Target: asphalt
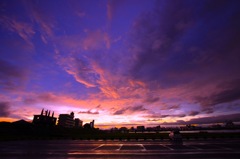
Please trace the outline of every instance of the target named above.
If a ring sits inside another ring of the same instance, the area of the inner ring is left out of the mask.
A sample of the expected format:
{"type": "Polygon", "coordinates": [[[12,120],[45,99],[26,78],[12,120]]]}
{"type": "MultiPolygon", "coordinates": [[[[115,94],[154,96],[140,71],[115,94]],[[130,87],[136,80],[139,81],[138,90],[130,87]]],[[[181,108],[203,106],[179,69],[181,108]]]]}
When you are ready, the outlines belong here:
{"type": "Polygon", "coordinates": [[[70,159],[81,158],[101,158],[132,159],[134,158],[141,159],[141,158],[148,159],[162,158],[171,159],[219,159],[228,158],[235,159],[239,158],[240,152],[240,139],[226,139],[218,140],[193,140],[183,141],[183,144],[173,143],[167,140],[159,141],[114,141],[91,141],[71,140],[67,140],[25,141],[5,141],[0,142],[0,158],[25,158],[66,158],[70,159]]]}

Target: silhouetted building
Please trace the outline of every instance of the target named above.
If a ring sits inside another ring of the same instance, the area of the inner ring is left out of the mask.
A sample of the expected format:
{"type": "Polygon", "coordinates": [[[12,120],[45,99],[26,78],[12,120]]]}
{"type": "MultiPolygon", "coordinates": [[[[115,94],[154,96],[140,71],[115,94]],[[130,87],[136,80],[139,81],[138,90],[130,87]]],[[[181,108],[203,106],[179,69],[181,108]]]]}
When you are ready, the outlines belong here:
{"type": "Polygon", "coordinates": [[[32,123],[36,125],[49,126],[54,126],[56,123],[57,118],[54,117],[54,111],[50,117],[50,111],[46,110],[45,113],[43,108],[40,115],[34,115],[34,117],[32,123]]]}
{"type": "Polygon", "coordinates": [[[85,128],[83,129],[91,129],[90,124],[89,123],[85,123],[83,127],[85,128]]]}
{"type": "Polygon", "coordinates": [[[75,127],[82,127],[83,121],[78,118],[75,118],[74,122],[75,120],[75,127]]]}
{"type": "Polygon", "coordinates": [[[235,127],[234,123],[230,120],[226,121],[225,127],[228,128],[234,128],[235,127]]]}
{"type": "Polygon", "coordinates": [[[69,114],[60,114],[59,117],[58,121],[58,125],[61,126],[65,127],[70,128],[74,127],[75,123],[74,118],[74,113],[72,112],[69,114]]]}
{"type": "Polygon", "coordinates": [[[90,121],[90,127],[93,128],[94,128],[94,119],[91,123],[90,121]]]}
{"type": "Polygon", "coordinates": [[[119,127],[119,131],[122,133],[126,133],[129,132],[127,127],[122,127],[120,129],[119,127]]]}
{"type": "Polygon", "coordinates": [[[93,129],[94,127],[94,119],[92,122],[84,124],[84,128],[87,129],[93,129]]]}
{"type": "Polygon", "coordinates": [[[141,132],[145,131],[145,127],[143,126],[137,126],[137,131],[143,131],[141,132]]]}

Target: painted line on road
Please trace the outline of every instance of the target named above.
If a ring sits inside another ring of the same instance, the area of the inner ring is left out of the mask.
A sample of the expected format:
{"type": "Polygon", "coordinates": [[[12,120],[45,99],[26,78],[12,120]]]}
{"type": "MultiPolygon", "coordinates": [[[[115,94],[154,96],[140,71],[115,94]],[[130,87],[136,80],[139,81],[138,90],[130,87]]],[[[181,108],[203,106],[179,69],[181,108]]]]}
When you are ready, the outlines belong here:
{"type": "Polygon", "coordinates": [[[174,149],[169,147],[162,144],[159,144],[159,145],[169,149],[170,150],[174,150],[174,149]]]}
{"type": "Polygon", "coordinates": [[[142,151],[146,151],[146,148],[142,145],[144,144],[138,144],[141,148],[142,146],[142,151]]]}
{"type": "Polygon", "coordinates": [[[119,144],[119,148],[117,149],[116,150],[116,151],[120,151],[121,147],[122,149],[123,144],[119,144]]]}
{"type": "Polygon", "coordinates": [[[106,144],[101,144],[101,145],[91,150],[95,150],[105,145],[106,144]]]}

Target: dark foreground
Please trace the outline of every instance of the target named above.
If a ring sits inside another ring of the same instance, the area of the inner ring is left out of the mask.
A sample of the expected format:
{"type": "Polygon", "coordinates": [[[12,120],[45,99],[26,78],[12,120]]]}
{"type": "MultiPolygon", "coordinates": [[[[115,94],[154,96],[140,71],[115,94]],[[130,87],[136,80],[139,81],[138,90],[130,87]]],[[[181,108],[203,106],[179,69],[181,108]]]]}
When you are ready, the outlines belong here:
{"type": "Polygon", "coordinates": [[[120,158],[131,159],[135,158],[142,159],[162,158],[169,159],[214,159],[219,159],[228,158],[235,159],[239,158],[240,152],[240,139],[221,139],[217,140],[193,140],[183,141],[183,145],[179,145],[173,144],[168,140],[158,141],[120,141],[91,141],[69,140],[63,140],[29,141],[8,141],[0,142],[0,154],[1,158],[70,158],[99,158],[120,158]]]}

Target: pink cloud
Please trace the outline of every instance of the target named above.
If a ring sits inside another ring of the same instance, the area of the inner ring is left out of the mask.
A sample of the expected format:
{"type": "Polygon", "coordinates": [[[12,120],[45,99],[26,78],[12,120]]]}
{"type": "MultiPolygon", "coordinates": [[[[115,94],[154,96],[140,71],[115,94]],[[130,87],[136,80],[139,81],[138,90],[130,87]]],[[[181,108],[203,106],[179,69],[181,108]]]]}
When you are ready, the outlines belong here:
{"type": "Polygon", "coordinates": [[[125,98],[125,97],[129,98],[138,95],[136,94],[140,95],[144,90],[144,88],[145,84],[143,82],[139,81],[134,81],[130,79],[127,77],[125,77],[120,74],[113,74],[107,70],[105,69],[104,69],[95,62],[91,62],[92,66],[95,71],[99,76],[99,79],[97,80],[98,86],[99,88],[106,97],[111,98],[117,99],[118,98],[125,98]]]}
{"type": "Polygon", "coordinates": [[[90,82],[91,81],[87,81],[89,80],[85,78],[84,79],[83,74],[79,74],[77,71],[71,70],[66,70],[68,74],[69,73],[71,75],[73,75],[76,81],[80,83],[85,85],[87,87],[95,87],[96,85],[95,84],[90,82]]]}
{"type": "Polygon", "coordinates": [[[119,7],[119,6],[125,2],[124,0],[108,0],[107,4],[106,8],[107,6],[107,16],[108,20],[112,21],[110,20],[112,20],[114,15],[116,11],[119,7]]]}
{"type": "MultiPolygon", "coordinates": [[[[111,48],[111,44],[112,42],[110,37],[107,32],[106,32],[99,30],[92,31],[86,30],[84,36],[82,34],[68,35],[60,36],[56,36],[52,37],[52,39],[56,46],[55,47],[55,53],[57,49],[57,51],[59,55],[66,56],[66,53],[70,55],[71,54],[85,53],[86,51],[99,50],[109,49],[111,48]]],[[[89,53],[92,54],[94,53],[89,53]]],[[[57,57],[60,58],[62,57],[57,57]]]]}
{"type": "Polygon", "coordinates": [[[109,49],[111,47],[111,43],[109,35],[105,32],[103,32],[99,30],[95,31],[90,31],[92,32],[88,31],[87,32],[86,31],[87,35],[83,40],[83,45],[82,45],[84,50],[97,49],[102,48],[103,43],[105,46],[105,48],[109,49]]]}
{"type": "Polygon", "coordinates": [[[6,29],[7,29],[18,34],[18,35],[30,45],[32,46],[33,45],[31,41],[32,38],[35,33],[35,32],[31,24],[24,22],[17,21],[15,18],[5,17],[7,16],[1,16],[0,21],[6,29]]]}
{"type": "Polygon", "coordinates": [[[79,58],[67,58],[57,57],[59,61],[59,63],[63,68],[66,72],[74,77],[76,81],[84,85],[89,88],[90,87],[96,87],[97,85],[96,80],[97,72],[87,63],[83,60],[79,58]]]}
{"type": "Polygon", "coordinates": [[[109,20],[112,20],[113,12],[113,7],[112,3],[109,3],[112,1],[108,1],[107,6],[107,16],[109,20]]]}
{"type": "Polygon", "coordinates": [[[54,34],[53,30],[54,26],[54,22],[53,18],[50,17],[52,16],[49,16],[51,12],[45,10],[40,7],[39,4],[34,3],[36,2],[25,2],[24,4],[27,11],[28,11],[30,18],[32,21],[37,23],[40,27],[41,34],[40,36],[42,40],[45,44],[48,43],[49,38],[53,38],[52,37],[54,34]]]}

